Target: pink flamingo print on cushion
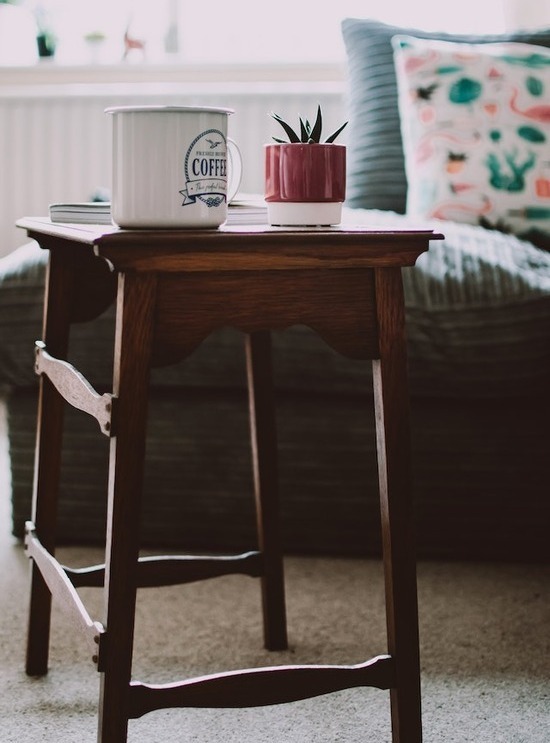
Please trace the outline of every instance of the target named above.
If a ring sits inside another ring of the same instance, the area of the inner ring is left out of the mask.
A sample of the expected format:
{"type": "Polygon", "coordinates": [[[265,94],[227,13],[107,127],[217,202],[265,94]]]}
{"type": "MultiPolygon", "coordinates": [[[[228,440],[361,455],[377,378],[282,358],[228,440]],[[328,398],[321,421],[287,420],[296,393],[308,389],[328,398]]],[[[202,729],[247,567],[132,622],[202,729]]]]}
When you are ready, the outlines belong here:
{"type": "Polygon", "coordinates": [[[527,118],[535,120],[542,123],[550,123],[550,105],[543,104],[530,107],[526,109],[522,110],[517,106],[517,101],[519,94],[518,88],[514,88],[511,100],[510,101],[510,106],[511,110],[518,114],[527,118]]]}
{"type": "Polygon", "coordinates": [[[453,220],[453,214],[460,213],[461,215],[470,214],[475,217],[479,217],[490,213],[493,207],[492,203],[487,196],[482,196],[482,205],[476,206],[461,202],[446,202],[438,204],[430,213],[431,218],[446,220],[453,220]]]}
{"type": "Polygon", "coordinates": [[[412,56],[405,60],[405,69],[407,73],[414,72],[429,63],[435,62],[439,58],[440,54],[433,50],[427,51],[427,53],[416,56],[412,56]]]}
{"type": "Polygon", "coordinates": [[[419,142],[416,151],[416,163],[419,164],[425,162],[433,155],[435,148],[435,140],[445,141],[463,147],[479,143],[481,136],[476,130],[470,135],[462,136],[448,132],[437,131],[435,132],[426,134],[419,142]]]}

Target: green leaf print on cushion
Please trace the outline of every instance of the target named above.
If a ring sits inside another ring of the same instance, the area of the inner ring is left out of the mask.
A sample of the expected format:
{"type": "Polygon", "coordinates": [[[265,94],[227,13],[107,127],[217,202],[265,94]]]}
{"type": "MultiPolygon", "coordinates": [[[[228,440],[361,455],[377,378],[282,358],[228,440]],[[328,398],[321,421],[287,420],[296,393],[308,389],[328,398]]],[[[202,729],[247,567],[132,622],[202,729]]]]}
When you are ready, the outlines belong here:
{"type": "Polygon", "coordinates": [[[541,79],[533,76],[529,76],[526,80],[526,87],[529,93],[534,96],[541,96],[544,91],[544,85],[541,79]]]}
{"type": "Polygon", "coordinates": [[[516,65],[523,66],[534,69],[542,69],[550,67],[550,58],[545,55],[536,53],[524,56],[506,55],[502,55],[502,60],[512,65],[516,65]]]}
{"type": "Polygon", "coordinates": [[[545,142],[547,138],[545,134],[539,129],[531,126],[520,126],[517,130],[518,135],[527,141],[535,143],[541,143],[545,142]]]}
{"type": "Polygon", "coordinates": [[[470,103],[478,98],[481,94],[482,90],[482,86],[479,81],[466,78],[461,78],[450,87],[449,94],[449,100],[454,103],[459,104],[465,104],[470,103]]]}
{"type": "Polygon", "coordinates": [[[494,153],[490,153],[487,157],[486,164],[490,172],[490,182],[493,187],[498,190],[505,190],[509,192],[520,192],[525,190],[525,173],[533,167],[535,163],[535,156],[531,153],[527,160],[520,164],[516,163],[517,153],[503,153],[502,162],[498,155],[494,153]],[[502,171],[507,165],[507,172],[502,171]]]}

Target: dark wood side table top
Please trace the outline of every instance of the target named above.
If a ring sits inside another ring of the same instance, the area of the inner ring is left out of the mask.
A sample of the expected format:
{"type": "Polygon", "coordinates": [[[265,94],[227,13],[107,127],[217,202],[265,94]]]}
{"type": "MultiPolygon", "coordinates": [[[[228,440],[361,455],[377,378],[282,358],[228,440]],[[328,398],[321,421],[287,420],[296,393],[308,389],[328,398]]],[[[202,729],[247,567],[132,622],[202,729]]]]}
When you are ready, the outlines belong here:
{"type": "Polygon", "coordinates": [[[237,226],[224,226],[215,230],[122,230],[114,226],[53,223],[46,217],[24,217],[16,223],[32,237],[40,235],[43,248],[58,243],[59,239],[92,247],[95,255],[108,259],[117,270],[131,269],[141,271],[212,271],[259,269],[291,269],[327,267],[332,268],[409,266],[414,264],[418,256],[427,249],[429,240],[442,239],[442,235],[428,229],[380,230],[360,225],[342,225],[329,228],[284,228],[265,225],[237,226]]]}

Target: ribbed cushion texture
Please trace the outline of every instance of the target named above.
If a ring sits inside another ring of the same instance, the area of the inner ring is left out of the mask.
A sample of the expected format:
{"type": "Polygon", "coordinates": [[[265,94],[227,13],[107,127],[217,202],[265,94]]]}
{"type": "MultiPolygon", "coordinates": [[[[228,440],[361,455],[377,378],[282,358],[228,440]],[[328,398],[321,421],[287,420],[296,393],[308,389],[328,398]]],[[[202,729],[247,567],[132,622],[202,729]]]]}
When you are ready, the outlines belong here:
{"type": "Polygon", "coordinates": [[[369,19],[343,19],[342,30],[348,65],[348,97],[349,119],[347,155],[347,204],[352,207],[389,210],[405,214],[407,188],[398,105],[397,84],[391,40],[393,36],[403,34],[424,39],[436,39],[469,43],[484,43],[516,41],[550,47],[550,30],[516,32],[508,34],[483,36],[429,32],[417,29],[395,26],[369,19]]]}

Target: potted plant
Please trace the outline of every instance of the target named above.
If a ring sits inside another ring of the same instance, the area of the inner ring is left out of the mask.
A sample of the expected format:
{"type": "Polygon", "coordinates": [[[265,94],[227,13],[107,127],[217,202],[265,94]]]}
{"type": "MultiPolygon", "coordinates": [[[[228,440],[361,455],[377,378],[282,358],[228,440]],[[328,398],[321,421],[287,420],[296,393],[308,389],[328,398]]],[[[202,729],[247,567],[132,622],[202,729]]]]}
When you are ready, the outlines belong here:
{"type": "Polygon", "coordinates": [[[91,64],[98,64],[101,60],[101,53],[106,40],[106,35],[100,29],[95,29],[88,32],[83,36],[90,53],[90,60],[91,64]]]}
{"type": "Polygon", "coordinates": [[[323,125],[321,108],[319,105],[313,126],[307,119],[299,118],[299,134],[277,114],[270,114],[282,127],[287,135],[288,141],[273,137],[275,144],[265,144],[265,198],[268,208],[268,222],[274,225],[327,225],[338,224],[341,220],[342,204],[345,198],[346,164],[346,149],[344,145],[334,144],[334,141],[346,126],[347,121],[325,140],[321,142],[323,125]]]}
{"type": "Polygon", "coordinates": [[[57,44],[57,37],[53,30],[49,14],[43,5],[39,3],[35,8],[34,13],[37,25],[37,35],[36,39],[38,48],[38,54],[41,59],[48,58],[54,58],[57,44]]]}

